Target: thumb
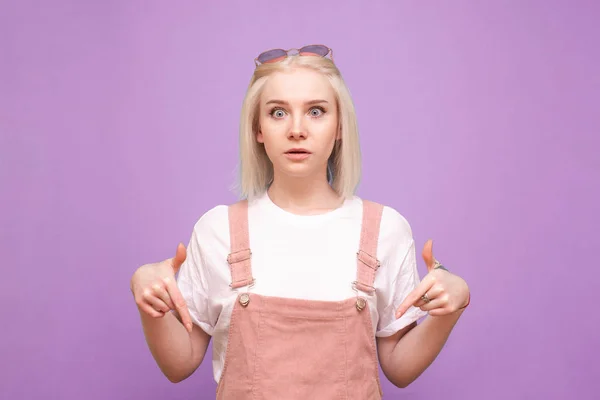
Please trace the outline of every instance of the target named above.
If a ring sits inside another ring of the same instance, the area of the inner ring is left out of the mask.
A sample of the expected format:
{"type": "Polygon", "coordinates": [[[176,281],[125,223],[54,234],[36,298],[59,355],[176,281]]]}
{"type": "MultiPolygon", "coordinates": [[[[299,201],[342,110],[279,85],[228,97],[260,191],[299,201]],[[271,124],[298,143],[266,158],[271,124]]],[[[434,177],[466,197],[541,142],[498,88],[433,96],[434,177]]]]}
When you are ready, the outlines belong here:
{"type": "Polygon", "coordinates": [[[427,267],[428,271],[430,271],[434,268],[435,264],[435,258],[433,255],[433,240],[429,239],[425,244],[423,249],[422,256],[424,260],[427,267]]]}
{"type": "Polygon", "coordinates": [[[174,272],[175,273],[177,273],[182,265],[186,258],[186,247],[181,243],[179,243],[177,248],[176,251],[176,256],[171,259],[174,272]]]}

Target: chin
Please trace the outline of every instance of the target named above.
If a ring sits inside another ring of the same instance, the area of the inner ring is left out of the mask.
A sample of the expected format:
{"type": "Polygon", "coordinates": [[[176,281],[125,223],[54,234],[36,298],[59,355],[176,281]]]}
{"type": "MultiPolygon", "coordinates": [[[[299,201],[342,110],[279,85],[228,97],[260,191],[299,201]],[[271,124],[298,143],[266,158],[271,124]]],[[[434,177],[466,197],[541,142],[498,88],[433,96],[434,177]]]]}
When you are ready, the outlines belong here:
{"type": "Polygon", "coordinates": [[[296,165],[288,165],[278,168],[279,173],[282,175],[294,178],[305,178],[313,176],[317,174],[314,168],[311,168],[307,165],[298,164],[296,165]]]}
{"type": "Polygon", "coordinates": [[[311,176],[314,175],[314,171],[303,170],[297,169],[291,169],[283,171],[283,175],[295,178],[306,178],[311,176]]]}

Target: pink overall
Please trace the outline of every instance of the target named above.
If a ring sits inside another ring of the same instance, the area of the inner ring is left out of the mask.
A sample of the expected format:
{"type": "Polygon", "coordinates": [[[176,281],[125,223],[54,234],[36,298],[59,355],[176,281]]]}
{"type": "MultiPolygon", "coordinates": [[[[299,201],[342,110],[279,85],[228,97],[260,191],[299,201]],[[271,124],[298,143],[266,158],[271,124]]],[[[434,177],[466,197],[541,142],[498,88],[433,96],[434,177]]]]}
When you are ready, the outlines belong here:
{"type": "MultiPolygon", "coordinates": [[[[357,296],[341,301],[318,301],[264,296],[248,292],[240,292],[232,312],[224,368],[217,387],[217,399],[236,400],[254,399],[301,400],[313,400],[354,399],[366,400],[383,398],[379,379],[376,346],[368,303],[357,291],[357,296]]],[[[373,294],[375,274],[379,266],[376,253],[382,209],[382,205],[364,200],[360,245],[357,254],[357,280],[348,284],[363,292],[373,294]]],[[[227,259],[231,267],[232,289],[252,285],[251,252],[249,246],[247,201],[241,201],[229,207],[229,219],[231,242],[231,253],[227,259]]]]}

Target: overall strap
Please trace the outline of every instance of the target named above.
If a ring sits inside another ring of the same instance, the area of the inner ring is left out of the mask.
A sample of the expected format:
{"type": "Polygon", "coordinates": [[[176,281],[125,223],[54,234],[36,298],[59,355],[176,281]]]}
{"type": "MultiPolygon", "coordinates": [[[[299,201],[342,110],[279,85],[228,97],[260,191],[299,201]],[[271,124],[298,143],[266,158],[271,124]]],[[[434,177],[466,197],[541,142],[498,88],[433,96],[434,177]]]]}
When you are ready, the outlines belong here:
{"type": "Polygon", "coordinates": [[[242,200],[228,207],[230,242],[230,253],[227,258],[231,272],[231,282],[230,287],[237,288],[252,284],[254,281],[251,268],[251,253],[249,245],[248,212],[248,204],[247,200],[242,200]]]}
{"type": "Polygon", "coordinates": [[[357,279],[354,283],[355,288],[367,293],[371,294],[375,291],[374,284],[376,272],[380,265],[377,255],[377,251],[380,226],[383,209],[383,205],[367,200],[363,200],[363,211],[360,244],[359,250],[357,254],[357,279]]]}

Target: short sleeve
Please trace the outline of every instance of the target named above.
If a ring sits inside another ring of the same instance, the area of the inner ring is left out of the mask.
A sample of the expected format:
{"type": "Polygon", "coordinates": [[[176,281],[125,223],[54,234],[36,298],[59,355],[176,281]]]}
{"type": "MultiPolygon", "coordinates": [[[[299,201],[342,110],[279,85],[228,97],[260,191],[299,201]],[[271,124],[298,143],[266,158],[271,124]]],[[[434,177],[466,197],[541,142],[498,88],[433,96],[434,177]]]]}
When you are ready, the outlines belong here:
{"type": "Polygon", "coordinates": [[[416,250],[411,228],[407,220],[394,209],[385,206],[382,219],[378,252],[381,256],[382,267],[378,272],[376,283],[379,289],[378,298],[379,321],[377,329],[376,336],[381,337],[390,336],[428,314],[417,307],[411,306],[403,316],[396,320],[395,313],[399,306],[411,292],[420,283],[420,279],[417,267],[416,250]]]}
{"type": "Polygon", "coordinates": [[[206,268],[207,268],[198,239],[197,225],[193,231],[187,249],[187,254],[186,259],[180,268],[177,278],[178,287],[186,303],[193,322],[211,336],[213,335],[215,322],[211,321],[209,309],[209,291],[206,268]]]}

